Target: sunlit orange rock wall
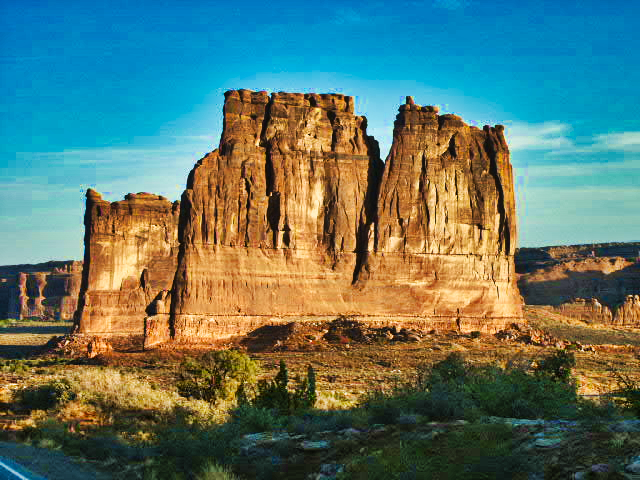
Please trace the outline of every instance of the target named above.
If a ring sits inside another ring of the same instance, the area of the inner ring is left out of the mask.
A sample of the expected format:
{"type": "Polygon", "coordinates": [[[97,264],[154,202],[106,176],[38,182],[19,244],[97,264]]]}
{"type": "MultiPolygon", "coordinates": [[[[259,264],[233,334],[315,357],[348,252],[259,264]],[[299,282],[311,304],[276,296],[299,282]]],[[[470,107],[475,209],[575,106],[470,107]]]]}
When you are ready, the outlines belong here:
{"type": "Polygon", "coordinates": [[[395,125],[393,146],[385,166],[378,157],[377,143],[366,134],[366,119],[353,115],[353,98],[340,95],[267,94],[263,92],[231,91],[226,94],[224,131],[219,149],[202,159],[192,171],[182,201],[179,266],[172,292],[171,327],[175,339],[183,341],[245,332],[267,322],[343,314],[359,316],[375,322],[492,330],[521,316],[520,298],[515,283],[513,256],[515,245],[515,205],[509,152],[501,127],[477,130],[453,115],[439,116],[433,107],[419,107],[411,102],[401,107],[395,125]]]}
{"type": "Polygon", "coordinates": [[[410,96],[401,107],[395,122],[393,146],[385,164],[381,161],[377,142],[366,133],[366,118],[354,114],[354,98],[342,95],[251,92],[242,89],[225,93],[224,126],[219,148],[201,159],[190,173],[178,212],[177,206],[148,194],[110,204],[88,191],[85,275],[77,319],[79,331],[138,332],[144,329],[148,346],[171,339],[181,342],[203,342],[246,332],[265,324],[351,315],[373,323],[394,324],[418,327],[492,331],[521,317],[521,301],[516,285],[513,257],[516,240],[514,191],[509,154],[502,127],[471,128],[455,115],[438,115],[437,108],[416,106],[410,96]]]}
{"type": "Polygon", "coordinates": [[[112,203],[102,200],[100,194],[90,189],[87,192],[87,204],[85,216],[85,253],[83,274],[78,307],[75,320],[77,333],[110,334],[144,334],[144,320],[154,299],[171,287],[175,270],[178,249],[177,232],[179,213],[179,202],[171,203],[163,197],[146,193],[130,194],[122,201],[112,203]]]}

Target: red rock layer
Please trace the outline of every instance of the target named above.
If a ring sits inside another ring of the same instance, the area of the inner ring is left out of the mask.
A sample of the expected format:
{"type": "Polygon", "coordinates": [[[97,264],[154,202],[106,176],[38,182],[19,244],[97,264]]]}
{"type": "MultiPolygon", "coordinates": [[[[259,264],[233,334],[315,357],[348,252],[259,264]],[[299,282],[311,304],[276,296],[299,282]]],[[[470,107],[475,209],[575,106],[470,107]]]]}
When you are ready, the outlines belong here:
{"type": "Polygon", "coordinates": [[[162,291],[171,287],[176,265],[178,247],[177,232],[179,213],[179,202],[172,203],[163,197],[146,193],[128,194],[123,201],[110,203],[102,199],[99,193],[89,189],[87,193],[87,204],[85,216],[85,257],[78,309],[75,320],[77,333],[108,334],[144,334],[144,318],[148,315],[147,311],[154,298],[162,295],[162,291]]]}

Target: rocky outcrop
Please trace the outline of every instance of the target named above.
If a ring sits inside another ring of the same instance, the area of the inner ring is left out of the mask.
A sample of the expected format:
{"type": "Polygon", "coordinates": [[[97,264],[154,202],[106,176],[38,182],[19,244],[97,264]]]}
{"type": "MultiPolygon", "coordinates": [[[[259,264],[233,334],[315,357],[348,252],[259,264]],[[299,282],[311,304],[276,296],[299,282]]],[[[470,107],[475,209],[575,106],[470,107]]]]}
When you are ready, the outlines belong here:
{"type": "Polygon", "coordinates": [[[68,320],[72,318],[77,305],[78,295],[81,280],[82,262],[72,261],[54,261],[38,264],[30,264],[7,266],[0,266],[0,318],[24,319],[29,318],[68,320]]]}
{"type": "Polygon", "coordinates": [[[357,313],[360,308],[351,288],[358,255],[367,248],[367,238],[375,212],[375,189],[383,168],[377,144],[366,132],[366,119],[355,115],[353,98],[337,95],[275,93],[270,98],[266,92],[227,91],[224,112],[224,129],[219,149],[203,158],[190,173],[186,190],[183,195],[180,225],[181,245],[179,264],[173,289],[172,318],[176,338],[184,340],[235,333],[280,317],[333,315],[344,312],[357,313]]]}
{"type": "Polygon", "coordinates": [[[225,93],[224,128],[219,148],[201,159],[190,173],[181,201],[177,242],[158,243],[157,231],[169,231],[176,220],[176,207],[169,213],[168,204],[150,216],[163,225],[159,230],[140,229],[140,214],[122,213],[132,207],[104,202],[88,191],[86,251],[85,301],[80,302],[77,327],[88,332],[134,330],[126,326],[138,325],[144,309],[147,346],[172,338],[184,342],[205,341],[247,332],[265,324],[348,315],[379,324],[493,331],[521,317],[521,300],[517,291],[513,257],[516,238],[514,193],[508,147],[501,126],[476,129],[453,115],[438,115],[437,108],[417,106],[409,96],[396,117],[392,150],[385,164],[380,160],[377,142],[366,133],[367,119],[354,114],[354,98],[337,94],[326,95],[258,92],[239,90],[225,93]],[[177,243],[180,247],[172,286],[167,274],[147,292],[143,270],[153,279],[157,267],[150,266],[148,257],[161,258],[165,274],[174,261],[177,243]],[[129,323],[106,320],[124,316],[124,312],[134,312],[129,323]],[[151,256],[151,246],[162,246],[151,256]]]}
{"type": "Polygon", "coordinates": [[[587,323],[602,323],[607,324],[612,322],[613,318],[612,312],[606,305],[602,305],[597,299],[591,298],[585,299],[581,298],[577,298],[553,308],[558,312],[567,317],[586,322],[587,323]]]}
{"type": "Polygon", "coordinates": [[[628,295],[625,299],[624,303],[617,308],[615,314],[614,323],[620,325],[632,325],[636,326],[640,325],[640,295],[628,295]]]}
{"type": "Polygon", "coordinates": [[[628,264],[640,262],[640,242],[616,242],[608,243],[560,246],[551,246],[532,248],[520,248],[516,250],[515,257],[516,270],[520,275],[536,271],[570,261],[583,261],[591,259],[624,259],[628,264]]]}
{"type": "Polygon", "coordinates": [[[87,205],[85,215],[85,260],[78,308],[75,320],[77,333],[106,334],[118,333],[143,335],[144,329],[144,320],[153,301],[171,287],[175,270],[178,249],[177,230],[179,214],[179,202],[172,203],[163,197],[146,193],[128,194],[123,201],[111,203],[103,200],[100,194],[89,188],[87,192],[87,205]]]}

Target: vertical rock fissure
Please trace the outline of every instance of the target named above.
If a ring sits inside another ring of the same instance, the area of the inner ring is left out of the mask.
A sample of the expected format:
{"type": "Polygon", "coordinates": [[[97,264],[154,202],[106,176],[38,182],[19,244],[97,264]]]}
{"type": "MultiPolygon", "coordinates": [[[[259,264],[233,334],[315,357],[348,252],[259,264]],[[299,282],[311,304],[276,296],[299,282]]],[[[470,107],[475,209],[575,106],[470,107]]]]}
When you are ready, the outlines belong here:
{"type": "Polygon", "coordinates": [[[499,239],[500,245],[497,253],[502,253],[508,255],[510,251],[510,232],[505,207],[505,196],[502,183],[498,169],[497,160],[498,162],[498,152],[494,145],[494,141],[491,137],[490,130],[486,128],[487,136],[485,142],[485,150],[488,151],[490,164],[489,172],[494,179],[498,195],[497,202],[497,208],[499,216],[499,239]]]}
{"type": "Polygon", "coordinates": [[[259,146],[265,148],[265,194],[268,198],[267,203],[267,223],[271,232],[273,249],[279,248],[278,239],[278,233],[281,214],[281,194],[277,190],[275,169],[272,156],[272,146],[266,139],[266,134],[269,123],[271,120],[271,109],[274,101],[271,97],[265,108],[265,112],[261,128],[259,146]]]}
{"type": "Polygon", "coordinates": [[[362,289],[370,275],[369,255],[370,235],[373,231],[374,237],[373,241],[374,249],[377,242],[377,211],[381,185],[385,166],[380,157],[379,145],[373,136],[366,136],[366,141],[369,152],[369,163],[367,173],[367,187],[364,200],[364,206],[361,213],[361,217],[356,236],[356,260],[352,278],[352,285],[362,289]]]}

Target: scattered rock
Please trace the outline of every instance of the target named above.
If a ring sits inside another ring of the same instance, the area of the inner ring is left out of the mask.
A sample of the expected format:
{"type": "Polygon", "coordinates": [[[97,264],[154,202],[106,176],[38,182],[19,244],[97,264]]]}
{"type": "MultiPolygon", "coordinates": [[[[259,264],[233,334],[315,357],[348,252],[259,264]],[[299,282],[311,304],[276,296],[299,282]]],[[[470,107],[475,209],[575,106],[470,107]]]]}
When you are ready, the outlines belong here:
{"type": "Polygon", "coordinates": [[[113,347],[110,342],[106,339],[102,337],[95,337],[87,344],[87,357],[91,359],[96,357],[100,355],[107,355],[113,352],[113,347]]]}
{"type": "Polygon", "coordinates": [[[313,441],[307,440],[309,441],[304,441],[300,444],[300,448],[305,451],[314,451],[325,450],[330,448],[330,442],[325,440],[313,441]]]}
{"type": "Polygon", "coordinates": [[[625,471],[629,473],[636,474],[640,474],[640,461],[636,461],[636,462],[628,464],[625,468],[625,471]]]}
{"type": "Polygon", "coordinates": [[[401,415],[397,418],[396,422],[397,424],[406,425],[414,425],[418,423],[419,419],[419,415],[412,415],[404,414],[406,415],[401,415]]]}
{"type": "Polygon", "coordinates": [[[640,420],[622,420],[622,421],[611,424],[608,428],[610,431],[622,433],[622,432],[635,433],[640,432],[640,420]]]}
{"type": "Polygon", "coordinates": [[[563,441],[563,438],[557,437],[540,437],[535,442],[536,447],[545,449],[554,448],[558,447],[563,441]]]}
{"type": "Polygon", "coordinates": [[[611,471],[611,468],[609,464],[595,464],[590,467],[591,472],[596,473],[607,473],[611,471]]]}
{"type": "Polygon", "coordinates": [[[328,464],[324,464],[322,466],[321,464],[320,473],[325,475],[334,476],[340,473],[344,472],[345,468],[343,464],[339,464],[332,463],[328,464]]]}

